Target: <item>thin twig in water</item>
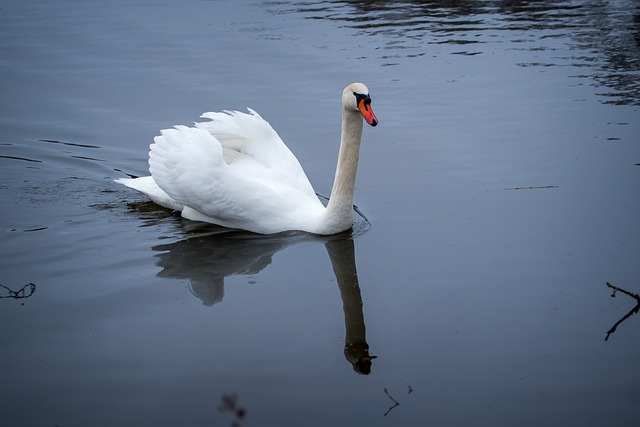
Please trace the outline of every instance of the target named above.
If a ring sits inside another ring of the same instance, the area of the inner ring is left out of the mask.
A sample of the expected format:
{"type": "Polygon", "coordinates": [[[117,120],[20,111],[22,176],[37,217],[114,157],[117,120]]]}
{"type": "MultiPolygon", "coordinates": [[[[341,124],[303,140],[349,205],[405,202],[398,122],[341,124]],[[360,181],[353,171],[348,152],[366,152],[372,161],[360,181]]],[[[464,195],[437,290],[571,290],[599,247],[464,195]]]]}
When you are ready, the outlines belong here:
{"type": "Polygon", "coordinates": [[[231,424],[231,427],[241,427],[243,419],[246,415],[246,409],[238,405],[238,396],[235,394],[226,395],[226,394],[222,396],[221,401],[222,401],[218,408],[220,412],[231,412],[234,417],[234,419],[231,424]]]}
{"type": "Polygon", "coordinates": [[[384,389],[385,394],[389,397],[394,404],[385,412],[384,416],[386,416],[396,407],[400,405],[400,403],[393,398],[388,391],[386,387],[384,389]]]}
{"type": "Polygon", "coordinates": [[[361,211],[356,205],[353,205],[353,208],[356,213],[369,225],[371,225],[371,224],[364,214],[361,211]]]}
{"type": "Polygon", "coordinates": [[[321,194],[316,192],[315,194],[322,199],[326,201],[329,201],[329,197],[327,197],[321,194]]]}
{"type": "Polygon", "coordinates": [[[33,295],[36,289],[36,285],[32,283],[28,283],[28,284],[24,286],[20,289],[18,291],[14,291],[6,286],[0,284],[0,288],[1,287],[7,290],[8,295],[4,296],[0,296],[0,299],[5,298],[9,298],[18,299],[27,298],[33,295]]]}
{"type": "Polygon", "coordinates": [[[517,187],[505,188],[505,190],[524,190],[543,189],[549,189],[558,188],[558,186],[554,185],[549,185],[545,186],[535,186],[521,187],[517,187]]]}
{"type": "Polygon", "coordinates": [[[632,293],[621,288],[615,286],[607,282],[606,285],[613,290],[611,297],[615,297],[616,292],[621,292],[635,299],[637,303],[629,312],[614,324],[606,334],[605,341],[607,341],[610,335],[615,332],[616,328],[623,322],[630,317],[640,311],[640,294],[632,293]]]}

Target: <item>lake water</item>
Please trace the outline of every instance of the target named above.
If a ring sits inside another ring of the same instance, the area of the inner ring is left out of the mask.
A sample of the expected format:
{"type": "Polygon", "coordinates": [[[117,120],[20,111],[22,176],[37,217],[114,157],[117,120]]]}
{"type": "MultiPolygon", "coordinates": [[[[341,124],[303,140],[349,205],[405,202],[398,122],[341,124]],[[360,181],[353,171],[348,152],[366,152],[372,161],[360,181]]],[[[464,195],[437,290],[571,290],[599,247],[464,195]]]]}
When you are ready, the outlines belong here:
{"type": "Polygon", "coordinates": [[[0,1],[0,233],[0,425],[5,426],[231,426],[349,426],[531,426],[636,425],[640,400],[640,316],[628,316],[607,338],[607,332],[638,304],[634,298],[606,287],[607,282],[636,294],[640,292],[640,4],[635,0],[539,1],[153,1],[0,1]],[[365,129],[354,201],[371,224],[359,219],[353,232],[325,239],[296,233],[262,237],[183,220],[112,180],[121,176],[147,174],[147,147],[162,128],[195,122],[202,112],[253,107],[271,123],[298,158],[319,194],[330,193],[338,148],[341,88],[355,80],[368,84],[380,126],[365,129]]]}

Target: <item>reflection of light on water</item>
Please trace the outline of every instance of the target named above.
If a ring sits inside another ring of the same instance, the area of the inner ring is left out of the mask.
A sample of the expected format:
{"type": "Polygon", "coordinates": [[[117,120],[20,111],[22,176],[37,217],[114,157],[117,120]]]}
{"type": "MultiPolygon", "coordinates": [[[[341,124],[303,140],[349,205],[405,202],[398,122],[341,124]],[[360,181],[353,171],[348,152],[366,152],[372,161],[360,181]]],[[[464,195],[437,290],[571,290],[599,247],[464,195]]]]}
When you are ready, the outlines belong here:
{"type": "Polygon", "coordinates": [[[640,4],[631,1],[582,3],[574,2],[544,2],[464,1],[434,0],[397,2],[393,1],[363,2],[358,1],[269,3],[268,8],[275,14],[296,14],[311,20],[331,21],[340,27],[351,29],[354,36],[372,38],[376,47],[367,55],[382,60],[382,66],[399,66],[398,59],[451,54],[470,56],[481,55],[498,44],[505,49],[517,49],[529,52],[562,50],[550,61],[527,61],[516,64],[523,67],[541,67],[568,66],[582,69],[579,78],[587,78],[606,89],[599,93],[606,103],[625,105],[640,105],[640,31],[637,26],[640,19],[640,4]],[[434,51],[429,45],[436,45],[442,50],[434,51]]]}

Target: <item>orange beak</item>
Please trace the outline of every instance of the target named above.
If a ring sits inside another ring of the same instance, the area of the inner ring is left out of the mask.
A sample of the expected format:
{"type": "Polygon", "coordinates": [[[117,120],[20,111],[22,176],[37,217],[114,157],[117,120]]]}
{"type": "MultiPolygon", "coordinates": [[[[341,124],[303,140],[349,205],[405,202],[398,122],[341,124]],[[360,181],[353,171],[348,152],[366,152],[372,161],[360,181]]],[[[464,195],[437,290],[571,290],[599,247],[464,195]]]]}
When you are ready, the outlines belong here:
{"type": "Polygon", "coordinates": [[[378,120],[373,111],[371,107],[370,103],[365,102],[365,99],[360,99],[358,103],[358,108],[362,114],[367,123],[372,126],[376,126],[378,124],[378,120]]]}

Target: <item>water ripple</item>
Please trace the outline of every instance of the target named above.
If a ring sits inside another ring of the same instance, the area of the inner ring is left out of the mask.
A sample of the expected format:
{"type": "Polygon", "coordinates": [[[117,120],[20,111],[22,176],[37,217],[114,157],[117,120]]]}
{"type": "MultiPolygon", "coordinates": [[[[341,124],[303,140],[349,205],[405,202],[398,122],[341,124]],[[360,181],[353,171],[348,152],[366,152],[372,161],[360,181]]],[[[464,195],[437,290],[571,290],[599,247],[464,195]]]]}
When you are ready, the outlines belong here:
{"type": "Polygon", "coordinates": [[[353,30],[352,36],[375,39],[375,46],[384,46],[384,51],[392,51],[376,58],[383,60],[382,66],[397,65],[397,62],[389,62],[387,58],[415,58],[425,55],[436,56],[440,54],[474,56],[489,52],[488,48],[521,49],[526,52],[555,49],[560,51],[554,63],[530,61],[515,64],[524,67],[545,67],[563,65],[579,68],[590,68],[591,72],[585,75],[603,89],[599,93],[602,102],[620,105],[640,105],[640,4],[629,0],[606,2],[583,2],[573,1],[551,2],[467,1],[434,0],[430,1],[403,1],[271,2],[266,5],[273,14],[298,14],[305,19],[331,22],[339,27],[353,30]],[[442,52],[434,52],[428,48],[431,44],[449,49],[442,52]],[[459,50],[460,46],[476,47],[469,50],[459,50]],[[555,39],[553,47],[548,44],[555,39]]]}

